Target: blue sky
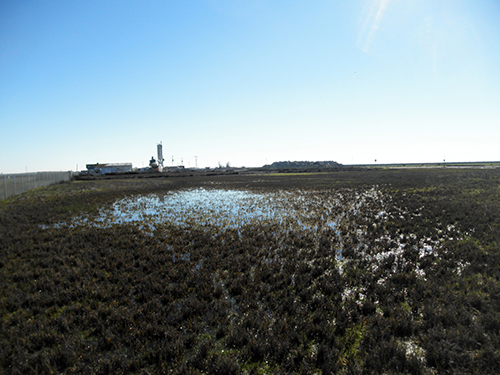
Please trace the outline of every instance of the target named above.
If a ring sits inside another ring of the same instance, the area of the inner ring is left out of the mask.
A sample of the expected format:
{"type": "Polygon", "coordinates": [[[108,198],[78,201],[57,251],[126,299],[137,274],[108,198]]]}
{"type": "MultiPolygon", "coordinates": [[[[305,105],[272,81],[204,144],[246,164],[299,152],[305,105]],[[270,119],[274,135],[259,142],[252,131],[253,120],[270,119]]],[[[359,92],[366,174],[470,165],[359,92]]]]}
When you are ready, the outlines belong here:
{"type": "Polygon", "coordinates": [[[284,160],[334,160],[344,164],[376,163],[500,160],[500,3],[495,0],[376,0],[342,1],[200,0],[172,1],[0,1],[0,173],[52,170],[82,170],[88,162],[131,162],[136,167],[146,166],[151,156],[156,156],[156,145],[162,140],[166,165],[181,164],[202,167],[215,167],[219,163],[251,167],[284,160]]]}

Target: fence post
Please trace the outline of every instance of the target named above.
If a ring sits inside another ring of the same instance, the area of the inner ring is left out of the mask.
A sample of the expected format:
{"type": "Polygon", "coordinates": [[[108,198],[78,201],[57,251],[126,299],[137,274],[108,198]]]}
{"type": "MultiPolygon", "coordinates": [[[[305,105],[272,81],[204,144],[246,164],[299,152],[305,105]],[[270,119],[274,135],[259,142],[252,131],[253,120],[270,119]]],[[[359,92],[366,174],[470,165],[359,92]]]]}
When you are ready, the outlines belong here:
{"type": "Polygon", "coordinates": [[[4,195],[5,193],[4,199],[7,199],[7,187],[6,176],[4,173],[4,195]]]}

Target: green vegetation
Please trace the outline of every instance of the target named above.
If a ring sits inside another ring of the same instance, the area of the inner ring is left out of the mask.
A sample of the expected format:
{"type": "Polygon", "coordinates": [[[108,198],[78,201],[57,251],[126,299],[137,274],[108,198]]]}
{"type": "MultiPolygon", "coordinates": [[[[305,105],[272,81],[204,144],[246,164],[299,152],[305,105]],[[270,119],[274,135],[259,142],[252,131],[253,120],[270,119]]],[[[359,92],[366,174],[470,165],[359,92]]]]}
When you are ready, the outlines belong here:
{"type": "Polygon", "coordinates": [[[83,181],[60,184],[10,198],[0,203],[0,372],[8,374],[53,373],[103,373],[334,374],[449,374],[497,373],[500,363],[500,171],[495,169],[439,169],[340,171],[324,174],[238,175],[165,179],[122,179],[83,181]],[[155,223],[153,232],[144,231],[137,222],[97,226],[99,215],[121,198],[199,188],[245,190],[257,193],[285,192],[291,197],[287,209],[308,213],[303,229],[270,220],[233,227],[175,225],[169,221],[155,223]]]}

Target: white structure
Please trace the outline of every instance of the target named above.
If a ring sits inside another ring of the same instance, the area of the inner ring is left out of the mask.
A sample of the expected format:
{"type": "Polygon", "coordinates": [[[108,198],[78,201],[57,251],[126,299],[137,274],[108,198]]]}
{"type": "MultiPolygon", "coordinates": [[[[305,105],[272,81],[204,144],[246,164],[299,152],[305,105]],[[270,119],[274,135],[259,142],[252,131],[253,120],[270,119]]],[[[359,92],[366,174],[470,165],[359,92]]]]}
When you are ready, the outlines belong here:
{"type": "Polygon", "coordinates": [[[157,160],[158,166],[161,172],[163,169],[163,164],[164,160],[163,155],[162,145],[161,140],[160,142],[157,146],[157,160]]]}
{"type": "Polygon", "coordinates": [[[86,166],[88,173],[93,174],[121,173],[130,172],[132,171],[132,163],[97,163],[95,164],[87,164],[86,166]]]}

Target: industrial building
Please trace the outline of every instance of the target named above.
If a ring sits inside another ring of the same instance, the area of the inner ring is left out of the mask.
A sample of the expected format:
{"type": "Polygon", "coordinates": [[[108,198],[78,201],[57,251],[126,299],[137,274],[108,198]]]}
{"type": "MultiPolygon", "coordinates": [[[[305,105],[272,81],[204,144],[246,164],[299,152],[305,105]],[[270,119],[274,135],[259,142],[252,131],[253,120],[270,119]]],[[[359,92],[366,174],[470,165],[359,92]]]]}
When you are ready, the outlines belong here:
{"type": "Polygon", "coordinates": [[[82,173],[95,174],[102,174],[100,175],[115,173],[140,172],[162,172],[164,168],[163,163],[164,162],[163,153],[162,143],[160,142],[157,146],[157,154],[158,158],[151,157],[149,167],[141,168],[134,170],[131,163],[102,163],[88,164],[86,165],[87,171],[82,173]]]}
{"type": "Polygon", "coordinates": [[[132,172],[132,163],[98,163],[94,164],[87,164],[86,167],[89,174],[100,174],[119,173],[132,172]]]}

